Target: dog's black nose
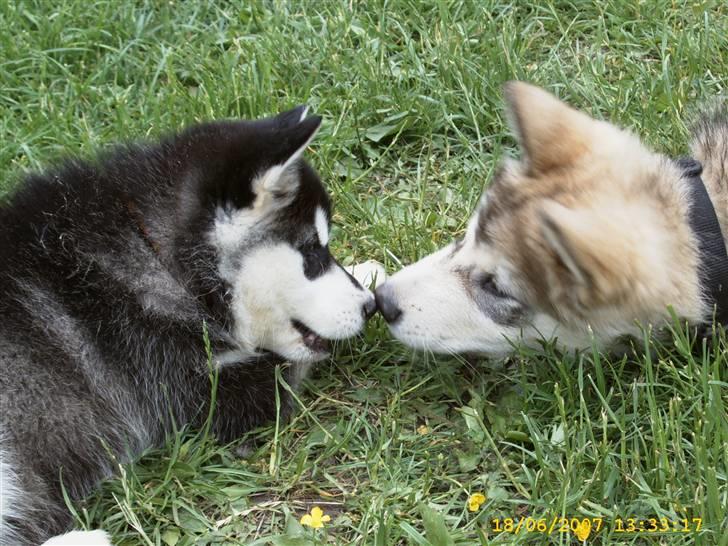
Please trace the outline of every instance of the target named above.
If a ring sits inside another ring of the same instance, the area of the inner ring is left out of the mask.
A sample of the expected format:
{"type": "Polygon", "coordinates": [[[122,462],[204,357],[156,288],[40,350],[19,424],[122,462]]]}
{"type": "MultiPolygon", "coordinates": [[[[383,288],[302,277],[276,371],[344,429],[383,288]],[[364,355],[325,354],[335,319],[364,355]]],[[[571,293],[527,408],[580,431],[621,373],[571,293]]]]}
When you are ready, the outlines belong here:
{"type": "Polygon", "coordinates": [[[375,296],[377,307],[384,318],[389,323],[394,323],[402,314],[402,310],[397,305],[391,286],[387,282],[376,289],[375,296]]]}
{"type": "Polygon", "coordinates": [[[370,298],[364,305],[362,311],[363,317],[364,315],[365,320],[369,320],[376,312],[377,308],[376,302],[374,298],[370,298]]]}

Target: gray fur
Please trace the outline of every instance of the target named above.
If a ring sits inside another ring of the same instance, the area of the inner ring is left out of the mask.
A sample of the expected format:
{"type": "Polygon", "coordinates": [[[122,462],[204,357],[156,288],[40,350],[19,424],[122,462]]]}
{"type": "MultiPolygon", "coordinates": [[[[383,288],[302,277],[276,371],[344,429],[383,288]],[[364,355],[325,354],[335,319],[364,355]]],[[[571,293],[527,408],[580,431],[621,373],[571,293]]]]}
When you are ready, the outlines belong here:
{"type": "MultiPolygon", "coordinates": [[[[302,359],[283,369],[287,381],[298,384],[311,363],[328,355],[313,350],[325,339],[341,339],[356,332],[348,323],[324,333],[314,319],[302,317],[301,303],[322,294],[334,301],[342,318],[355,313],[363,326],[363,305],[374,297],[333,273],[339,267],[324,245],[308,245],[306,258],[297,244],[302,235],[315,240],[314,214],[330,215],[329,199],[314,170],[298,158],[320,124],[320,118],[301,118],[302,107],[272,118],[253,122],[219,122],[199,125],[154,145],[120,147],[94,163],[75,161],[44,174],[28,176],[0,208],[0,476],[3,485],[0,494],[0,546],[38,544],[69,529],[72,521],[61,492],[62,484],[72,500],[82,499],[97,483],[112,474],[117,462],[128,462],[150,447],[159,446],[176,426],[201,426],[210,410],[211,389],[203,328],[205,324],[213,352],[221,361],[212,430],[222,442],[232,440],[277,416],[275,366],[285,361],[281,354],[249,334],[260,315],[238,315],[231,301],[236,283],[256,268],[244,258],[257,248],[285,249],[296,258],[280,265],[279,272],[304,284],[320,286],[303,274],[306,260],[312,261],[320,278],[347,287],[348,293],[305,292],[313,297],[301,297],[298,284],[273,295],[277,276],[264,271],[269,284],[255,299],[258,308],[284,309],[276,315],[289,330],[286,343],[295,345],[302,359]],[[223,247],[215,246],[213,236],[221,210],[252,217],[223,247]],[[280,200],[255,186],[257,176],[274,171],[284,163],[286,196],[280,200]],[[293,319],[309,328],[306,336],[299,334],[293,319]],[[256,210],[256,197],[266,199],[265,211],[256,210]]],[[[283,417],[290,411],[290,399],[280,392],[283,417]]],[[[264,317],[257,327],[270,330],[264,317]]]]}

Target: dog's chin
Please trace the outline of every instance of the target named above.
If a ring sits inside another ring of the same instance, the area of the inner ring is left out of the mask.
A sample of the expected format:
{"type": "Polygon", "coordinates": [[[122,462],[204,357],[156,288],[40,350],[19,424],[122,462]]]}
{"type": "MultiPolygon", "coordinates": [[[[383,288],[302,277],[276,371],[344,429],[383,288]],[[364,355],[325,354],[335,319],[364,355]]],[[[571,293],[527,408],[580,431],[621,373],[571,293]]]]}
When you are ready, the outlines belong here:
{"type": "Polygon", "coordinates": [[[323,352],[313,351],[306,346],[303,342],[300,342],[278,347],[275,350],[258,348],[259,362],[279,363],[286,362],[293,364],[309,365],[324,360],[330,356],[331,352],[323,352]]]}
{"type": "Polygon", "coordinates": [[[390,332],[397,340],[413,349],[437,354],[448,355],[476,354],[482,356],[493,358],[502,358],[511,353],[512,347],[504,340],[503,344],[486,344],[483,340],[448,338],[431,334],[427,330],[416,329],[410,330],[398,325],[390,325],[390,332]]]}
{"type": "Polygon", "coordinates": [[[399,326],[389,325],[390,334],[401,343],[413,349],[428,352],[443,354],[451,352],[449,348],[441,341],[435,338],[424,335],[417,331],[410,331],[399,326]]]}
{"type": "Polygon", "coordinates": [[[313,350],[304,343],[302,341],[283,348],[280,348],[277,353],[280,357],[282,359],[293,364],[298,364],[309,365],[327,359],[332,354],[327,351],[321,351],[313,350]]]}
{"type": "Polygon", "coordinates": [[[299,320],[292,319],[291,324],[298,333],[300,337],[300,343],[313,354],[319,354],[326,355],[330,354],[331,340],[327,339],[299,320]]]}
{"type": "Polygon", "coordinates": [[[291,320],[290,327],[284,343],[276,344],[276,347],[266,348],[267,352],[277,355],[281,361],[282,360],[295,364],[311,364],[327,359],[331,354],[331,340],[323,337],[301,322],[296,320],[291,320]]]}

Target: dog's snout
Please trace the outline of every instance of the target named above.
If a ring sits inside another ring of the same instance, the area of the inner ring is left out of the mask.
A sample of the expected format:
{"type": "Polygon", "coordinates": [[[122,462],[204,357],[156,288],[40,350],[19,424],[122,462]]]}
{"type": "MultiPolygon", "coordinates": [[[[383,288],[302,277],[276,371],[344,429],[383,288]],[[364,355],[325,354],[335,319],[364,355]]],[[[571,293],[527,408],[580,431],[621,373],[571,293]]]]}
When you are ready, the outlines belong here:
{"type": "Polygon", "coordinates": [[[391,287],[387,282],[376,289],[375,294],[376,303],[377,307],[384,318],[389,323],[393,323],[402,315],[402,311],[398,306],[391,287]]]}
{"type": "Polygon", "coordinates": [[[377,309],[377,305],[375,299],[372,297],[370,297],[363,306],[362,311],[365,320],[369,320],[375,313],[377,309]]]}

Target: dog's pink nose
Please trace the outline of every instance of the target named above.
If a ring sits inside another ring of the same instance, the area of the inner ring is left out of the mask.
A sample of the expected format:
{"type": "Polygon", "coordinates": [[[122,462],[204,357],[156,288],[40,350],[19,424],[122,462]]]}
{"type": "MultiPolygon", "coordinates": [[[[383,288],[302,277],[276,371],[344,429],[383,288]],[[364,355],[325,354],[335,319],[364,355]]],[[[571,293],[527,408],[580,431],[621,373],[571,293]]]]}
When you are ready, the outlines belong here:
{"type": "Polygon", "coordinates": [[[375,292],[375,296],[377,307],[384,318],[389,323],[394,323],[402,315],[402,311],[398,306],[392,289],[389,283],[385,283],[377,288],[375,292]]]}

